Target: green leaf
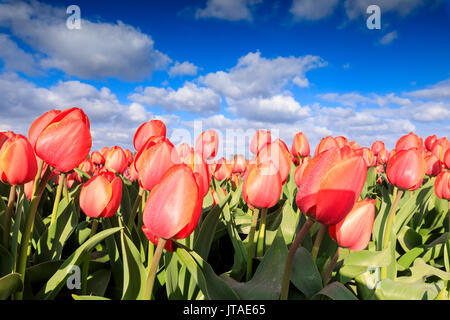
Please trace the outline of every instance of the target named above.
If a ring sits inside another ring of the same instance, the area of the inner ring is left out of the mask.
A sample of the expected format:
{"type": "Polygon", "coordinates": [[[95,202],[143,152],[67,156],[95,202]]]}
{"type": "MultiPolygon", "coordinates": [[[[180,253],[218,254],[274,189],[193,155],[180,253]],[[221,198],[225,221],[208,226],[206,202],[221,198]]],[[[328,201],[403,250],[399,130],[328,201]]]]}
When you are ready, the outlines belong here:
{"type": "Polygon", "coordinates": [[[8,274],[12,272],[14,267],[14,261],[12,256],[8,250],[1,245],[0,246],[0,277],[1,277],[8,274]]]}
{"type": "Polygon", "coordinates": [[[441,289],[437,286],[432,284],[420,283],[409,283],[397,280],[398,281],[394,281],[390,279],[385,279],[380,282],[378,287],[375,292],[378,298],[378,299],[391,300],[421,300],[434,299],[439,293],[441,289]]]}
{"type": "Polygon", "coordinates": [[[224,279],[215,274],[211,266],[196,253],[192,251],[188,251],[180,246],[177,248],[176,253],[181,262],[186,266],[195,282],[200,288],[206,299],[213,300],[237,300],[240,298],[235,291],[228,285],[224,279]]]}
{"type": "Polygon", "coordinates": [[[424,259],[417,258],[414,262],[413,266],[410,269],[411,275],[407,277],[402,277],[398,278],[399,281],[410,282],[414,282],[425,281],[428,277],[432,276],[436,276],[444,280],[450,281],[450,272],[445,272],[441,270],[431,266],[425,263],[424,259]]]}
{"type": "Polygon", "coordinates": [[[70,276],[69,272],[74,265],[80,266],[81,264],[92,249],[98,244],[106,238],[121,230],[121,228],[111,228],[103,231],[95,235],[78,248],[61,266],[58,270],[47,282],[42,288],[37,295],[37,299],[43,300],[54,299],[66,283],[67,278],[70,276]]]}
{"type": "Polygon", "coordinates": [[[72,298],[75,300],[85,300],[96,301],[101,300],[108,301],[111,300],[105,297],[99,296],[79,295],[78,295],[72,294],[72,298]]]}
{"type": "Polygon", "coordinates": [[[390,245],[387,248],[381,251],[371,251],[367,250],[355,251],[346,250],[348,253],[343,252],[341,256],[344,261],[344,265],[360,266],[369,267],[379,267],[388,266],[392,261],[390,253],[390,245]]]}
{"type": "Polygon", "coordinates": [[[23,290],[23,285],[20,274],[16,273],[12,273],[0,278],[0,300],[6,300],[12,294],[16,292],[19,292],[23,290]]]}
{"type": "Polygon", "coordinates": [[[178,261],[178,257],[171,252],[165,252],[164,255],[165,274],[166,280],[166,288],[167,296],[169,300],[182,300],[182,293],[183,289],[178,285],[179,275],[179,269],[180,265],[178,261]]]}
{"type": "Polygon", "coordinates": [[[310,253],[304,248],[300,247],[295,253],[291,277],[291,281],[296,287],[298,289],[308,297],[312,297],[322,289],[323,289],[322,283],[322,279],[318,269],[310,253]]]}
{"type": "Polygon", "coordinates": [[[238,282],[231,278],[225,275],[221,275],[237,293],[242,300],[278,300],[281,292],[281,283],[288,251],[281,231],[279,231],[271,246],[264,256],[255,273],[252,279],[245,283],[238,282]]]}
{"type": "Polygon", "coordinates": [[[92,293],[92,295],[99,296],[104,296],[110,280],[111,276],[111,271],[107,269],[100,269],[90,275],[87,280],[87,291],[92,293]]]}
{"type": "Polygon", "coordinates": [[[313,298],[318,298],[321,296],[325,296],[333,300],[358,300],[354,294],[342,284],[339,282],[333,282],[328,285],[315,295],[313,298]]]}

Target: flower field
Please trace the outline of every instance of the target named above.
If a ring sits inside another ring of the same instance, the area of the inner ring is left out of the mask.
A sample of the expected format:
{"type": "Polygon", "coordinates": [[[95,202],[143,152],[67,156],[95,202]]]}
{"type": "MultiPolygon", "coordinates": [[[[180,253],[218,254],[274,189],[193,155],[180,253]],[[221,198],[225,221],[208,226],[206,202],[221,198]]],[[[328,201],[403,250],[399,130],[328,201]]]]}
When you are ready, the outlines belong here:
{"type": "Polygon", "coordinates": [[[383,141],[374,141],[371,146],[363,146],[344,137],[324,137],[312,151],[307,138],[299,129],[290,146],[272,137],[270,131],[258,130],[251,140],[248,159],[243,155],[217,158],[220,141],[216,130],[208,129],[197,137],[194,146],[185,143],[175,146],[166,136],[166,125],[160,120],[151,120],[136,128],[132,151],[118,146],[107,146],[97,151],[93,150],[89,119],[81,108],[48,111],[30,124],[28,136],[7,132],[0,132],[0,299],[9,300],[330,300],[448,300],[450,296],[450,143],[447,137],[420,137],[412,132],[398,138],[394,149],[388,151],[383,141]]]}

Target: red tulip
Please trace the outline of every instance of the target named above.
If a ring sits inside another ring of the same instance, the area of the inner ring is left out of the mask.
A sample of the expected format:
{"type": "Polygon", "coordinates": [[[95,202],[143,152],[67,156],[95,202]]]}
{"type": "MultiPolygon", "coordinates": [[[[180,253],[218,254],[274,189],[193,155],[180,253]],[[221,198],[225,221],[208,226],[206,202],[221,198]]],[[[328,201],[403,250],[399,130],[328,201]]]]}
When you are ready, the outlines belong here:
{"type": "Polygon", "coordinates": [[[143,217],[143,221],[148,233],[152,234],[159,238],[168,239],[183,239],[190,235],[197,225],[201,214],[203,199],[201,192],[194,174],[190,168],[184,164],[174,166],[167,171],[162,178],[159,184],[154,187],[149,196],[144,209],[143,217]]]}
{"type": "Polygon", "coordinates": [[[11,138],[12,138],[16,135],[15,133],[11,131],[6,131],[8,132],[0,132],[0,149],[6,141],[11,138]]]}
{"type": "Polygon", "coordinates": [[[120,174],[121,174],[127,169],[128,165],[128,160],[127,156],[121,147],[117,146],[113,146],[110,150],[105,160],[105,167],[109,169],[111,169],[120,174]]]}
{"type": "Polygon", "coordinates": [[[285,143],[281,139],[276,139],[271,143],[264,146],[258,153],[256,159],[258,163],[272,162],[279,172],[282,180],[282,185],[286,182],[289,175],[290,170],[292,162],[290,153],[285,143]]]}
{"type": "Polygon", "coordinates": [[[106,218],[111,217],[116,213],[120,205],[122,197],[122,183],[121,179],[111,172],[102,169],[97,175],[93,177],[82,187],[80,195],[80,207],[86,215],[92,218],[97,218],[102,217],[106,218]]]}
{"type": "Polygon", "coordinates": [[[257,130],[252,139],[250,145],[250,151],[253,153],[257,153],[266,145],[271,143],[271,133],[270,131],[262,130],[257,130]]]}
{"type": "Polygon", "coordinates": [[[341,148],[349,143],[347,138],[342,136],[337,136],[339,137],[335,137],[334,139],[338,145],[339,148],[341,148]]]}
{"type": "Polygon", "coordinates": [[[426,169],[426,163],[422,155],[422,152],[418,149],[412,148],[412,149],[396,151],[394,155],[389,160],[386,170],[387,177],[390,183],[401,189],[408,190],[417,190],[422,184],[426,169]]]}
{"type": "Polygon", "coordinates": [[[334,148],[321,153],[310,161],[305,169],[299,182],[299,186],[296,198],[296,202],[298,207],[302,213],[325,225],[330,225],[339,223],[353,207],[355,203],[358,199],[366,180],[367,172],[367,168],[361,156],[355,156],[346,158],[342,158],[339,148],[334,148]]]}
{"type": "Polygon", "coordinates": [[[436,177],[435,184],[435,193],[438,198],[450,200],[450,171],[443,171],[436,177]]]}
{"type": "Polygon", "coordinates": [[[450,148],[448,148],[444,155],[443,164],[445,165],[447,169],[450,169],[450,148]]]}
{"type": "Polygon", "coordinates": [[[222,157],[222,158],[217,161],[217,165],[216,165],[214,173],[214,177],[218,180],[222,180],[226,179],[228,180],[231,176],[232,172],[232,168],[231,166],[226,159],[222,157]]]}
{"type": "Polygon", "coordinates": [[[248,175],[244,178],[243,187],[243,197],[245,201],[253,207],[264,208],[269,208],[275,206],[280,197],[282,189],[282,183],[280,174],[278,169],[270,162],[264,163],[254,164],[249,167],[248,175]]]}
{"type": "Polygon", "coordinates": [[[140,151],[141,147],[145,144],[148,139],[154,137],[166,137],[166,127],[163,121],[159,120],[152,120],[145,123],[140,126],[136,132],[134,136],[134,141],[133,139],[134,146],[137,151],[140,151]]]}
{"type": "Polygon", "coordinates": [[[202,156],[204,160],[207,160],[215,157],[217,153],[218,149],[219,140],[217,132],[211,129],[205,131],[200,134],[196,141],[195,147],[195,151],[199,152],[202,156]]]}
{"type": "Polygon", "coordinates": [[[294,175],[294,180],[297,186],[300,186],[301,181],[302,181],[303,174],[309,162],[309,158],[304,158],[303,162],[296,168],[294,175]]]}
{"type": "Polygon", "coordinates": [[[330,149],[335,148],[340,148],[338,143],[333,137],[329,136],[326,137],[321,139],[315,150],[315,154],[314,155],[316,156],[321,153],[330,149]]]}
{"type": "Polygon", "coordinates": [[[62,172],[69,172],[75,168],[88,157],[92,144],[92,137],[91,137],[89,120],[82,110],[78,108],[73,108],[59,112],[53,111],[54,118],[50,120],[52,114],[48,113],[37,119],[32,125],[29,132],[30,140],[34,146],[36,154],[49,165],[62,172]]]}
{"type": "Polygon", "coordinates": [[[172,143],[167,138],[159,136],[151,138],[142,146],[135,159],[135,168],[138,173],[140,186],[147,190],[152,190],[154,186],[158,184],[163,175],[173,166],[180,163],[180,161],[176,150],[172,143]]]}
{"type": "Polygon", "coordinates": [[[348,248],[353,251],[359,251],[365,249],[370,241],[375,217],[375,210],[376,200],[365,199],[365,200],[356,202],[353,208],[338,224],[329,226],[329,231],[331,238],[337,242],[339,246],[348,248]]]}
{"type": "Polygon", "coordinates": [[[402,150],[407,150],[413,148],[422,149],[423,147],[423,140],[411,131],[410,133],[401,137],[397,142],[395,148],[397,152],[401,151],[402,150]]]}
{"type": "MultiPolygon", "coordinates": [[[[95,169],[94,165],[91,160],[87,159],[81,163],[78,167],[78,169],[92,176],[95,169]]],[[[82,183],[82,177],[75,173],[73,176],[73,177],[77,182],[82,183]]],[[[69,175],[68,178],[69,180],[69,175]]],[[[70,186],[69,187],[70,189],[70,186]]]]}
{"type": "Polygon", "coordinates": [[[109,147],[105,147],[101,148],[99,152],[100,152],[103,157],[106,158],[109,152],[109,147]]]}
{"type": "Polygon", "coordinates": [[[386,149],[381,149],[383,150],[380,150],[377,156],[377,164],[384,164],[388,162],[390,154],[386,149]]]}
{"type": "Polygon", "coordinates": [[[235,173],[242,173],[246,170],[247,164],[247,162],[243,155],[238,155],[234,157],[232,164],[232,172],[235,173]]]}
{"type": "Polygon", "coordinates": [[[124,152],[127,158],[127,164],[128,166],[132,164],[134,160],[134,158],[133,154],[130,149],[125,149],[124,152]]]}
{"type": "Polygon", "coordinates": [[[376,159],[374,155],[373,154],[372,150],[366,147],[363,147],[356,150],[355,149],[355,153],[360,155],[364,160],[367,167],[371,167],[376,165],[376,159]]]}
{"type": "Polygon", "coordinates": [[[426,163],[426,170],[425,174],[429,176],[434,176],[438,175],[441,171],[441,164],[438,158],[430,152],[430,153],[427,154],[424,159],[426,163]]]}
{"type": "Polygon", "coordinates": [[[381,150],[385,149],[385,145],[384,142],[377,140],[379,141],[376,141],[372,144],[371,149],[374,155],[377,156],[381,150]]]}
{"type": "Polygon", "coordinates": [[[28,140],[22,135],[10,133],[3,133],[2,137],[9,136],[11,137],[2,143],[0,150],[0,180],[4,183],[15,185],[21,185],[34,180],[37,173],[37,163],[33,148],[28,140]]]}
{"type": "Polygon", "coordinates": [[[427,137],[424,142],[425,146],[428,151],[431,151],[432,150],[432,146],[437,139],[437,137],[434,133],[434,135],[430,136],[427,137]]]}
{"type": "Polygon", "coordinates": [[[189,145],[190,144],[184,143],[182,143],[178,146],[177,151],[180,158],[183,163],[187,163],[184,161],[191,161],[187,159],[189,159],[191,158],[194,152],[194,148],[189,145]]]}
{"type": "MultiPolygon", "coordinates": [[[[142,229],[144,233],[150,242],[157,246],[159,242],[159,238],[154,234],[149,231],[145,226],[142,226],[142,229]]],[[[174,251],[171,240],[167,240],[164,249],[170,252],[172,252],[174,251]]]]}
{"type": "Polygon", "coordinates": [[[91,159],[92,163],[96,166],[100,166],[104,165],[105,161],[105,159],[101,153],[97,151],[93,151],[91,155],[91,159]]]}
{"type": "Polygon", "coordinates": [[[305,135],[301,132],[298,132],[294,137],[292,144],[291,150],[291,154],[296,157],[302,157],[300,158],[306,157],[310,155],[310,148],[309,143],[305,135]]]}
{"type": "Polygon", "coordinates": [[[448,139],[445,137],[444,137],[437,140],[433,143],[431,152],[437,157],[439,158],[441,162],[444,162],[444,156],[446,152],[450,147],[450,143],[448,139]]]}

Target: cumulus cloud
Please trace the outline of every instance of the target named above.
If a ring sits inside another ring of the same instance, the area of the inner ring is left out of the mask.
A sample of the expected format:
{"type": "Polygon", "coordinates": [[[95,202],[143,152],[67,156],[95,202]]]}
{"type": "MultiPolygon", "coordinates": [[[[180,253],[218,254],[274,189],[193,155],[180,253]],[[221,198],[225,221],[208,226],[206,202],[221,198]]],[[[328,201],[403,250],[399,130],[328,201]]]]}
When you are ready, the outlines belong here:
{"type": "Polygon", "coordinates": [[[396,31],[392,31],[383,36],[379,41],[380,44],[383,45],[387,45],[391,44],[394,40],[398,38],[398,32],[396,31]]]}
{"type": "Polygon", "coordinates": [[[202,9],[198,8],[194,16],[198,19],[203,18],[213,18],[226,20],[233,21],[245,20],[250,21],[253,19],[251,9],[254,5],[261,2],[261,0],[208,0],[205,8],[202,9]]]}
{"type": "Polygon", "coordinates": [[[316,21],[327,17],[332,14],[338,4],[339,0],[294,0],[290,9],[290,11],[294,16],[296,20],[316,21]]]}
{"type": "Polygon", "coordinates": [[[15,42],[11,40],[9,36],[5,34],[0,34],[0,60],[3,60],[5,67],[6,71],[19,71],[32,76],[37,75],[41,73],[38,65],[35,58],[31,54],[27,53],[19,47],[15,42]]]}
{"type": "Polygon", "coordinates": [[[411,92],[405,93],[406,95],[417,98],[432,99],[450,99],[450,78],[445,80],[437,83],[425,89],[413,91],[411,92]]]}
{"type": "Polygon", "coordinates": [[[197,74],[198,70],[198,66],[194,65],[194,64],[187,61],[180,63],[177,61],[169,70],[168,72],[171,77],[187,75],[194,76],[197,74]]]}
{"type": "Polygon", "coordinates": [[[130,100],[150,106],[158,106],[164,109],[173,111],[178,110],[182,110],[194,113],[208,113],[220,111],[221,97],[211,89],[206,87],[200,87],[191,82],[186,82],[183,86],[176,90],[172,88],[148,87],[134,93],[129,96],[130,100]]]}
{"type": "Polygon", "coordinates": [[[0,27],[5,27],[10,29],[13,35],[21,39],[42,55],[40,62],[41,66],[46,69],[59,69],[70,75],[91,79],[116,78],[132,81],[141,80],[150,77],[153,71],[165,69],[171,61],[169,57],[154,48],[154,42],[151,37],[130,26],[119,21],[115,23],[94,22],[82,17],[81,29],[70,30],[66,26],[67,15],[65,9],[52,6],[35,1],[28,3],[21,1],[10,1],[0,4],[0,27]]]}

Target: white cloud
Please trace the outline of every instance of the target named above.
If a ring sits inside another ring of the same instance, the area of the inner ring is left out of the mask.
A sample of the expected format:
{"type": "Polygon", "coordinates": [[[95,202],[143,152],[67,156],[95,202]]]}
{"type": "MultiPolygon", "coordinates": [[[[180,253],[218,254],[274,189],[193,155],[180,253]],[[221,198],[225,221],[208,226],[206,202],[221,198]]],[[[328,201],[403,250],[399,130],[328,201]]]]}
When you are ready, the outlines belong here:
{"type": "Polygon", "coordinates": [[[445,80],[437,83],[425,89],[419,90],[414,91],[405,93],[406,95],[417,98],[432,99],[450,99],[450,78],[445,80]]]}
{"type": "Polygon", "coordinates": [[[237,65],[232,68],[227,72],[221,71],[210,73],[205,76],[200,77],[199,81],[227,97],[234,99],[240,99],[254,97],[268,97],[280,93],[283,88],[291,82],[301,87],[305,86],[309,83],[305,77],[305,73],[312,69],[325,66],[326,62],[319,57],[310,55],[299,57],[277,57],[272,59],[262,58],[260,52],[254,53],[249,53],[239,59],[237,65]]]}
{"type": "Polygon", "coordinates": [[[313,21],[322,19],[332,14],[334,10],[338,3],[338,0],[294,0],[290,9],[290,11],[294,16],[298,20],[302,20],[313,21]]]}
{"type": "Polygon", "coordinates": [[[251,7],[262,1],[260,0],[208,0],[206,7],[202,9],[198,9],[195,14],[196,19],[203,18],[214,18],[232,21],[236,21],[243,20],[252,21],[252,16],[251,7]]]}
{"type": "Polygon", "coordinates": [[[66,26],[67,15],[64,8],[55,7],[35,1],[28,3],[20,1],[13,1],[0,4],[0,27],[5,27],[10,29],[14,36],[18,37],[44,56],[40,62],[42,66],[47,69],[55,68],[63,71],[67,74],[89,79],[116,78],[133,81],[150,77],[153,71],[166,68],[171,61],[169,57],[154,48],[154,42],[150,37],[131,26],[118,21],[116,24],[90,21],[82,17],[81,29],[69,30],[66,26]]]}
{"type": "Polygon", "coordinates": [[[177,61],[169,70],[168,72],[171,77],[187,75],[194,76],[196,75],[198,71],[198,67],[194,65],[194,64],[187,61],[180,63],[177,61]]]}
{"type": "Polygon", "coordinates": [[[355,107],[356,105],[366,103],[370,101],[370,99],[358,93],[353,92],[351,93],[347,93],[343,94],[333,93],[319,94],[318,97],[324,100],[332,102],[337,102],[345,106],[348,106],[355,107]]]}
{"type": "Polygon", "coordinates": [[[383,36],[379,41],[380,44],[383,45],[387,45],[391,44],[394,40],[398,38],[398,32],[396,31],[392,31],[383,36]]]}
{"type": "Polygon", "coordinates": [[[35,75],[40,74],[39,68],[35,59],[32,55],[27,53],[17,46],[15,42],[11,40],[9,36],[5,34],[0,34],[0,60],[3,60],[5,67],[6,71],[19,71],[31,76],[35,75]]]}
{"type": "Polygon", "coordinates": [[[200,87],[191,82],[186,82],[183,87],[176,90],[172,88],[147,87],[140,91],[133,93],[129,96],[130,100],[150,106],[158,106],[163,108],[166,110],[182,110],[195,113],[208,113],[220,111],[221,97],[211,89],[206,87],[200,87]]]}
{"type": "Polygon", "coordinates": [[[425,1],[421,0],[346,0],[344,4],[346,11],[346,13],[349,19],[355,19],[361,16],[366,16],[366,10],[368,6],[373,5],[377,5],[380,7],[382,15],[389,12],[398,14],[400,16],[406,16],[411,13],[416,9],[423,5],[425,1]]]}

